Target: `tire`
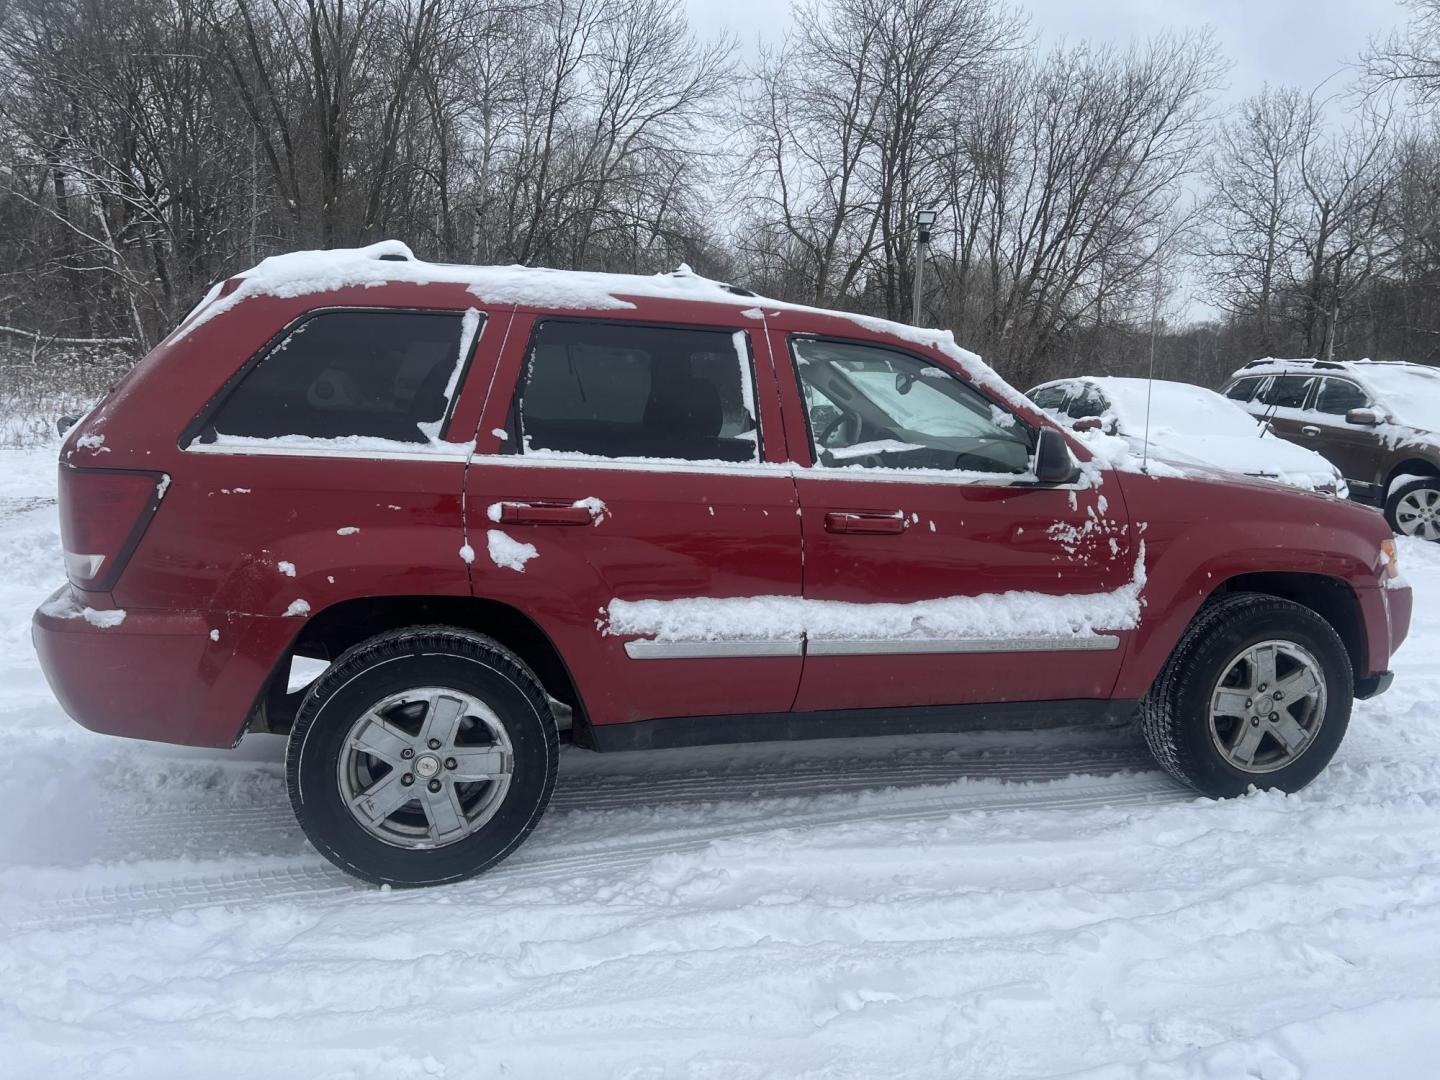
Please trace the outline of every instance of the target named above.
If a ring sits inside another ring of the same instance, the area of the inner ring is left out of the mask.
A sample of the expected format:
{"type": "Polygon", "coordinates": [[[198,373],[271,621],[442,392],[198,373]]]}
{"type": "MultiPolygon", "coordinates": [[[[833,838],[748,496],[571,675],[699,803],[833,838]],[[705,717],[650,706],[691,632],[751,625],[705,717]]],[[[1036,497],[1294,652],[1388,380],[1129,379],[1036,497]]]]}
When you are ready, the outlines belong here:
{"type": "Polygon", "coordinates": [[[1440,540],[1440,477],[1421,477],[1397,487],[1385,500],[1384,515],[1392,531],[1400,535],[1414,536],[1434,542],[1440,540]]]}
{"type": "Polygon", "coordinates": [[[425,626],[384,633],[349,648],[311,687],[299,709],[287,746],[286,771],[291,805],[307,837],[320,853],[344,871],[373,884],[422,887],[458,881],[478,874],[508,856],[539,822],[552,794],[558,763],[558,733],[543,687],[527,666],[511,651],[483,635],[451,627],[425,626]]]}
{"type": "Polygon", "coordinates": [[[1176,779],[1209,797],[1237,797],[1253,787],[1293,792],[1302,789],[1325,769],[1344,738],[1353,702],[1353,673],[1347,650],[1330,624],[1310,609],[1287,600],[1250,592],[1222,596],[1202,608],[1186,631],[1140,708],[1141,731],[1156,761],[1176,779]],[[1298,687],[1282,702],[1272,702],[1256,689],[1263,684],[1271,694],[1276,687],[1256,681],[1267,653],[1282,685],[1313,663],[1319,694],[1303,698],[1298,687]],[[1236,764],[1248,748],[1252,755],[1249,769],[1236,764]],[[1223,714],[1212,718],[1212,704],[1223,714]],[[1287,738],[1299,748],[1292,753],[1287,738]]]}

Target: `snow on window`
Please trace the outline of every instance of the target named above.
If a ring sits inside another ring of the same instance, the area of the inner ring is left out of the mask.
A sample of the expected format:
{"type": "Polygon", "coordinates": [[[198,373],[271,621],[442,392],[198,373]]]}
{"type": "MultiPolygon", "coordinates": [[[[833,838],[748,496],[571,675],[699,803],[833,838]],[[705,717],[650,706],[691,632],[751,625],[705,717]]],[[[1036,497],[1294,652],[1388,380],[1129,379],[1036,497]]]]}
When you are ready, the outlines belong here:
{"type": "Polygon", "coordinates": [[[1131,580],[1115,590],[1098,593],[1056,595],[1022,591],[940,598],[909,603],[867,603],[815,600],[792,596],[766,596],[629,601],[616,598],[606,608],[603,632],[608,635],[647,635],[661,641],[763,640],[884,640],[969,638],[1012,639],[1064,637],[1088,638],[1102,631],[1129,630],[1139,625],[1142,591],[1145,583],[1144,548],[1142,543],[1131,580]]]}
{"type": "Polygon", "coordinates": [[[538,550],[534,545],[517,541],[501,530],[487,530],[487,544],[489,556],[496,566],[524,573],[526,562],[538,556],[538,550]]]}

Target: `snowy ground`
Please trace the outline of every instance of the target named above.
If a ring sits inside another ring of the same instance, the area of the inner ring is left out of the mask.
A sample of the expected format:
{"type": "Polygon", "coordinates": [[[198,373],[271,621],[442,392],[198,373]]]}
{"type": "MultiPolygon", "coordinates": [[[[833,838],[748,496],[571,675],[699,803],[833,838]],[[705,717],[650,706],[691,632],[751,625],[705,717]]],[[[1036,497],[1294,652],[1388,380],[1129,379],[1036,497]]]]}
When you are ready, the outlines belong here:
{"type": "Polygon", "coordinates": [[[567,750],[552,810],[526,845],[502,867],[473,883],[421,892],[380,892],[355,885],[307,848],[285,798],[279,739],[255,735],[231,753],[192,751],[94,736],[69,722],[51,699],[29,648],[28,614],[60,576],[51,454],[0,451],[0,727],[6,746],[0,791],[0,1077],[633,1077],[1092,1077],[1341,1078],[1433,1075],[1440,1029],[1440,546],[1402,544],[1402,567],[1417,589],[1417,625],[1389,695],[1359,706],[1347,741],[1329,772],[1301,796],[1198,801],[1156,772],[1127,733],[1078,729],[598,756],[567,750]]]}

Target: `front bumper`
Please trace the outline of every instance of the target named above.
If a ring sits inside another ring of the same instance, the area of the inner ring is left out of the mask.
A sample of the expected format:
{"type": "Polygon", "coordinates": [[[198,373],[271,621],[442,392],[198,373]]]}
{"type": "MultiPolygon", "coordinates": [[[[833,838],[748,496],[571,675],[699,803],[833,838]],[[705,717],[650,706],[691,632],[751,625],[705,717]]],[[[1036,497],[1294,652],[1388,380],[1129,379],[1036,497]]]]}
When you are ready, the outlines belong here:
{"type": "Polygon", "coordinates": [[[36,610],[32,620],[32,640],[48,683],[65,712],[80,725],[99,733],[163,742],[212,747],[230,747],[240,738],[249,713],[302,621],[295,619],[160,610],[126,611],[118,625],[101,625],[82,616],[82,606],[67,583],[36,610]]]}

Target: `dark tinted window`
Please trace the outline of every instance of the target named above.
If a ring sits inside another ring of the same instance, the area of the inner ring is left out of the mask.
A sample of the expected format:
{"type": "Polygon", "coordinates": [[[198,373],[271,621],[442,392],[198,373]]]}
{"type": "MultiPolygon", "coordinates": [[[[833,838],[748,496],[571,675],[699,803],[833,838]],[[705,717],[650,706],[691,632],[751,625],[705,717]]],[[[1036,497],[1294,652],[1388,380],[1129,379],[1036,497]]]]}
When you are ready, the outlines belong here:
{"type": "Polygon", "coordinates": [[[1085,384],[1079,384],[1074,388],[1065,408],[1065,412],[1074,419],[1081,419],[1101,416],[1108,407],[1107,401],[1098,389],[1085,384]]]}
{"type": "Polygon", "coordinates": [[[299,436],[325,439],[358,436],[414,443],[426,443],[446,414],[455,387],[459,385],[463,320],[460,314],[350,311],[321,313],[299,324],[248,372],[219,408],[202,437],[208,441],[218,435],[269,438],[299,436]]]}
{"type": "Polygon", "coordinates": [[[545,321],[535,334],[518,403],[518,421],[523,449],[575,452],[611,458],[638,457],[745,462],[760,458],[748,344],[743,332],[570,321],[545,321]]]}
{"type": "Polygon", "coordinates": [[[1314,380],[1311,376],[1284,375],[1274,377],[1270,383],[1261,393],[1258,400],[1266,405],[1281,408],[1299,408],[1303,406],[1307,393],[1314,380]]]}
{"type": "Polygon", "coordinates": [[[1251,377],[1238,380],[1226,393],[1227,397],[1236,401],[1247,402],[1253,398],[1264,378],[1258,377],[1251,377]]]}
{"type": "Polygon", "coordinates": [[[1035,404],[1044,410],[1060,411],[1066,397],[1067,389],[1065,385],[1055,385],[1033,391],[1028,395],[1035,404]]]}
{"type": "Polygon", "coordinates": [[[1369,403],[1367,396],[1358,386],[1345,380],[1329,378],[1323,381],[1314,407],[1321,413],[1343,416],[1353,409],[1367,407],[1369,403]]]}

